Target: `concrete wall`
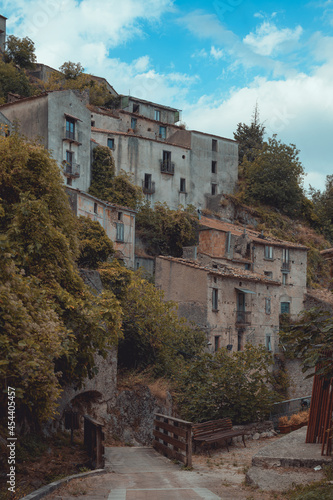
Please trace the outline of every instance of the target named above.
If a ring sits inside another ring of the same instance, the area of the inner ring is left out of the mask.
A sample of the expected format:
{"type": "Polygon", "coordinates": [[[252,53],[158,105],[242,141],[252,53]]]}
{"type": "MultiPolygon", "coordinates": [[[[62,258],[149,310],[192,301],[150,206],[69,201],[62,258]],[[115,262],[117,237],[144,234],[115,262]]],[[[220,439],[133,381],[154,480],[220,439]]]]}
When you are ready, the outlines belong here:
{"type": "MultiPolygon", "coordinates": [[[[49,106],[48,111],[48,147],[52,152],[53,157],[56,159],[59,165],[66,159],[66,150],[74,152],[74,163],[80,165],[80,176],[76,178],[72,178],[71,186],[84,191],[88,191],[91,182],[90,155],[90,139],[91,135],[90,118],[90,112],[82,101],[71,91],[63,91],[59,92],[53,92],[48,95],[49,106]],[[65,113],[77,118],[75,125],[75,142],[65,140],[65,132],[66,118],[65,113]]],[[[68,183],[67,178],[65,178],[65,183],[68,183]]]]}
{"type": "Polygon", "coordinates": [[[160,121],[166,123],[172,124],[175,123],[175,115],[176,109],[165,107],[161,105],[142,100],[138,100],[129,96],[128,106],[123,108],[127,111],[139,115],[137,116],[141,115],[153,120],[155,119],[155,109],[160,111],[160,121]],[[139,111],[135,112],[135,108],[138,104],[139,108],[139,111]]]}
{"type": "Polygon", "coordinates": [[[91,220],[98,221],[105,231],[108,237],[113,243],[114,248],[118,255],[117,256],[123,260],[127,267],[134,268],[135,216],[135,211],[115,205],[109,204],[92,196],[74,189],[68,188],[69,193],[73,210],[76,216],[80,216],[89,217],[91,220]],[[124,228],[124,241],[117,240],[117,224],[123,224],[124,228]]]}

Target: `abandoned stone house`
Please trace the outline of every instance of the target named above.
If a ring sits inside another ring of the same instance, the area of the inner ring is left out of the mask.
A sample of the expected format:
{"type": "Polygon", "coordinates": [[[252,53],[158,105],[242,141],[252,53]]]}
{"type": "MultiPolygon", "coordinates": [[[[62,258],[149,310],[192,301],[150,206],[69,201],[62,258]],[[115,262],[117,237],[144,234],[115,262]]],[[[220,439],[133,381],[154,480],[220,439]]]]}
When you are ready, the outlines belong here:
{"type": "Polygon", "coordinates": [[[255,345],[263,344],[273,352],[277,350],[280,313],[287,313],[294,317],[303,310],[306,287],[307,247],[265,236],[219,220],[202,217],[198,246],[185,252],[186,260],[167,257],[158,257],[156,261],[156,285],[164,291],[166,300],[175,300],[179,305],[178,314],[203,327],[212,350],[216,350],[223,345],[234,350],[241,350],[247,341],[255,345]]]}
{"type": "Polygon", "coordinates": [[[20,132],[29,139],[39,139],[44,146],[51,151],[54,158],[58,163],[64,178],[65,184],[82,191],[87,191],[91,181],[91,169],[92,149],[98,144],[108,146],[112,151],[115,160],[116,172],[123,170],[132,174],[134,183],[142,188],[147,199],[153,204],[157,201],[166,202],[170,208],[177,208],[179,204],[186,206],[191,204],[199,208],[204,208],[208,198],[232,192],[236,184],[238,172],[238,146],[234,140],[224,138],[195,131],[189,131],[175,124],[180,118],[179,110],[126,96],[121,99],[119,110],[110,110],[98,108],[87,105],[88,97],[72,90],[47,92],[41,95],[27,98],[12,97],[12,101],[0,106],[0,111],[4,117],[12,123],[18,123],[20,132]]]}
{"type": "Polygon", "coordinates": [[[135,217],[136,211],[129,208],[106,202],[80,190],[67,187],[66,189],[69,195],[71,206],[76,216],[81,216],[89,218],[100,223],[109,238],[113,243],[117,258],[124,262],[127,268],[134,268],[135,223],[135,217]]]}

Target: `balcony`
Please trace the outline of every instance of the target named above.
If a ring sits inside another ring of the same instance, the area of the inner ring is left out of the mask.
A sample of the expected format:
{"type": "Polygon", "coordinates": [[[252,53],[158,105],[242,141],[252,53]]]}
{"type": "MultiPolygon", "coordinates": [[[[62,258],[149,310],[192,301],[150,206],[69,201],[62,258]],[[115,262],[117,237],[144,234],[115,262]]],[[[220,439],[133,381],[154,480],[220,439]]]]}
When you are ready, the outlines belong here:
{"type": "Polygon", "coordinates": [[[169,174],[170,175],[174,175],[175,163],[168,160],[160,160],[160,169],[161,173],[169,174]]]}
{"type": "Polygon", "coordinates": [[[236,325],[251,325],[251,312],[249,311],[236,311],[236,325]]]}
{"type": "Polygon", "coordinates": [[[146,180],[142,180],[142,189],[144,194],[148,194],[150,195],[155,193],[155,182],[152,181],[148,182],[144,181],[146,180]]]}
{"type": "Polygon", "coordinates": [[[69,163],[65,161],[64,163],[63,161],[63,174],[67,177],[73,178],[77,178],[80,177],[80,165],[78,164],[73,163],[69,163]]]}
{"type": "Polygon", "coordinates": [[[63,141],[67,141],[74,144],[81,145],[82,143],[82,132],[77,130],[77,128],[73,129],[75,130],[70,130],[66,129],[66,125],[64,128],[63,135],[63,141]]]}
{"type": "Polygon", "coordinates": [[[290,270],[290,263],[288,262],[282,262],[281,270],[285,272],[289,272],[290,270]]]}

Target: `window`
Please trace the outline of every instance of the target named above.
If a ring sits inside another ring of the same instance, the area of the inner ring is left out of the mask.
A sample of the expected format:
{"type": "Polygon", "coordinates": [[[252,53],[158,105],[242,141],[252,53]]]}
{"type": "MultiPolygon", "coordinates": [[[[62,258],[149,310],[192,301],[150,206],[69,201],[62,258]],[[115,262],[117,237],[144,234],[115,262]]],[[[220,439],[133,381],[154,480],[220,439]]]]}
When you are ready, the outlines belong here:
{"type": "Polygon", "coordinates": [[[184,178],[180,178],[180,192],[185,193],[186,191],[186,179],[184,178]]]}
{"type": "Polygon", "coordinates": [[[266,346],[267,350],[271,352],[272,350],[271,336],[270,334],[266,334],[266,346]]]}
{"type": "Polygon", "coordinates": [[[114,149],[114,139],[112,138],[108,138],[107,140],[107,144],[108,148],[113,149],[114,149]]]}
{"type": "Polygon", "coordinates": [[[229,231],[227,232],[226,241],[226,253],[228,254],[230,253],[231,245],[231,232],[229,231]]]}
{"type": "Polygon", "coordinates": [[[140,105],[138,104],[133,104],[133,113],[139,113],[140,109],[140,105]]]}
{"type": "Polygon", "coordinates": [[[214,288],[212,290],[212,310],[217,311],[218,309],[218,289],[214,288]]]}
{"type": "Polygon", "coordinates": [[[265,247],[265,251],[264,255],[266,259],[268,259],[272,260],[273,258],[273,247],[271,246],[266,245],[265,247]]]}
{"type": "Polygon", "coordinates": [[[67,165],[68,163],[70,167],[72,166],[74,161],[73,162],[74,158],[74,153],[72,151],[68,151],[67,149],[66,154],[66,159],[67,165]]]}
{"type": "Polygon", "coordinates": [[[164,126],[160,126],[159,129],[159,135],[162,139],[166,139],[166,127],[164,126]]]}
{"type": "Polygon", "coordinates": [[[217,152],[217,141],[216,139],[212,139],[212,151],[217,152]]]}
{"type": "Polygon", "coordinates": [[[120,223],[117,223],[116,226],[116,240],[120,242],[123,242],[124,240],[124,224],[120,223]]]}
{"type": "Polygon", "coordinates": [[[214,348],[215,352],[218,351],[219,347],[219,344],[220,336],[215,336],[214,339],[214,348]]]}
{"type": "Polygon", "coordinates": [[[285,247],[282,251],[282,262],[285,263],[289,263],[289,249],[285,249],[285,247]]]}
{"type": "Polygon", "coordinates": [[[282,283],[283,285],[287,285],[288,283],[288,273],[282,273],[282,283]]]}
{"type": "Polygon", "coordinates": [[[216,174],[217,172],[217,161],[212,161],[211,169],[211,173],[216,174]]]}
{"type": "Polygon", "coordinates": [[[174,174],[174,165],[171,161],[171,152],[169,151],[163,151],[163,154],[161,162],[161,172],[169,173],[170,174],[174,174]]]}
{"type": "Polygon", "coordinates": [[[245,270],[251,270],[251,264],[250,263],[246,263],[245,266],[245,270]]]}
{"type": "Polygon", "coordinates": [[[73,119],[67,118],[66,119],[66,138],[74,140],[75,138],[75,122],[73,119]]]}
{"type": "Polygon", "coordinates": [[[217,193],[217,184],[213,184],[215,183],[211,184],[211,195],[216,195],[217,193]]]}
{"type": "Polygon", "coordinates": [[[264,275],[270,278],[273,278],[273,272],[269,271],[264,271],[264,275]]]}
{"type": "Polygon", "coordinates": [[[281,314],[289,314],[290,312],[290,302],[281,302],[281,314]]]}
{"type": "Polygon", "coordinates": [[[161,116],[159,115],[161,115],[160,110],[155,109],[154,114],[154,119],[158,121],[160,121],[161,116]]]}
{"type": "Polygon", "coordinates": [[[265,298],[265,310],[266,314],[271,314],[271,298],[265,298]]]}
{"type": "Polygon", "coordinates": [[[144,188],[150,190],[152,185],[152,175],[150,174],[145,174],[144,181],[144,188]]]}
{"type": "Polygon", "coordinates": [[[238,330],[237,346],[237,350],[240,351],[244,350],[243,349],[243,330],[238,330]]]}
{"type": "Polygon", "coordinates": [[[137,119],[135,118],[131,118],[131,129],[134,131],[136,127],[137,123],[137,119]]]}
{"type": "Polygon", "coordinates": [[[91,127],[95,127],[95,121],[93,120],[91,120],[91,127]]]}
{"type": "Polygon", "coordinates": [[[98,212],[98,206],[96,202],[94,204],[94,213],[97,214],[98,212]]]}
{"type": "Polygon", "coordinates": [[[123,213],[122,212],[118,212],[117,217],[118,215],[118,221],[123,221],[123,213]]]}
{"type": "Polygon", "coordinates": [[[68,186],[72,186],[72,178],[71,177],[67,177],[67,184],[68,186]]]}

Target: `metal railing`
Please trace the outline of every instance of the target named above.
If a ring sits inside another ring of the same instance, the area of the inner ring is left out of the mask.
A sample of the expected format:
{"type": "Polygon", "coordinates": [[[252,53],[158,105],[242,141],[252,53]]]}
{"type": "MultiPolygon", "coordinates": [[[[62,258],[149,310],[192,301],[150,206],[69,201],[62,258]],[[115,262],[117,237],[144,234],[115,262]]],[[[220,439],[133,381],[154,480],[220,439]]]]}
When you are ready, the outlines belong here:
{"type": "Polygon", "coordinates": [[[175,163],[168,160],[160,160],[160,169],[162,173],[166,173],[172,175],[174,175],[175,163]]]}
{"type": "Polygon", "coordinates": [[[290,263],[288,262],[282,262],[282,266],[281,267],[282,271],[290,271],[290,263]]]}
{"type": "Polygon", "coordinates": [[[149,182],[145,182],[143,179],[142,184],[142,189],[144,194],[154,194],[155,192],[155,182],[153,181],[149,182]]]}
{"type": "Polygon", "coordinates": [[[311,398],[311,394],[310,396],[306,396],[298,398],[287,400],[273,404],[270,414],[270,420],[272,420],[274,424],[274,427],[277,427],[280,416],[286,416],[290,417],[291,415],[303,410],[310,408],[311,398]]]}
{"type": "Polygon", "coordinates": [[[63,172],[65,176],[70,177],[80,177],[80,165],[75,163],[70,163],[66,162],[63,167],[63,172]]]}
{"type": "Polygon", "coordinates": [[[236,324],[241,325],[251,325],[251,312],[249,311],[236,311],[236,324]]]}

